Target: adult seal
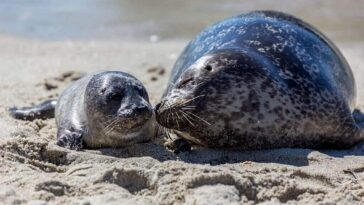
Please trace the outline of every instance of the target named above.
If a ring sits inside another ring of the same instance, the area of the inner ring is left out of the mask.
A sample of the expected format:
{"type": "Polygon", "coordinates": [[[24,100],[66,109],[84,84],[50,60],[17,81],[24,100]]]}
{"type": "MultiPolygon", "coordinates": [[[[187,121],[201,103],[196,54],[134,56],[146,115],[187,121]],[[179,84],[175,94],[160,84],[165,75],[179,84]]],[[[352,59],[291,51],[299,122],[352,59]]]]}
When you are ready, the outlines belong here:
{"type": "Polygon", "coordinates": [[[351,69],[341,53],[329,39],[312,26],[290,15],[273,11],[256,11],[225,19],[205,29],[188,44],[174,65],[168,86],[161,101],[156,107],[156,118],[158,123],[170,133],[199,146],[224,148],[255,149],[289,147],[316,148],[347,148],[362,140],[360,120],[362,116],[359,111],[354,111],[356,96],[355,82],[351,69]]]}
{"type": "Polygon", "coordinates": [[[55,116],[58,130],[57,133],[57,144],[70,149],[79,150],[83,147],[91,148],[112,147],[121,147],[140,142],[147,141],[155,135],[155,118],[152,106],[150,105],[148,95],[142,83],[134,77],[126,73],[117,71],[107,71],[103,72],[99,72],[88,75],[76,81],[66,88],[57,101],[47,101],[34,107],[29,107],[20,109],[14,108],[9,110],[12,116],[19,119],[31,120],[37,118],[49,118],[55,116]]]}

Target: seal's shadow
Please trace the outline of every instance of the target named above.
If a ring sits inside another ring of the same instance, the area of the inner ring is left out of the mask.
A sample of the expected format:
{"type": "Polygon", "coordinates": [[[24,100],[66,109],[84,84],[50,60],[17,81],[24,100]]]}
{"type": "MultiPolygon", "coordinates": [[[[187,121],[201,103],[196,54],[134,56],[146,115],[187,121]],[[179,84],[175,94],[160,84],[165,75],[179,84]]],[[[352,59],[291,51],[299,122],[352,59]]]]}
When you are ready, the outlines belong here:
{"type": "Polygon", "coordinates": [[[362,147],[364,143],[350,149],[344,150],[318,150],[294,148],[289,148],[273,149],[248,151],[228,150],[217,149],[197,148],[189,152],[181,153],[177,155],[166,149],[163,145],[155,143],[145,143],[139,144],[130,147],[119,149],[100,149],[101,154],[119,158],[136,157],[142,157],[149,156],[161,162],[169,160],[173,160],[182,161],[187,163],[217,165],[239,163],[249,161],[265,163],[275,163],[296,166],[308,166],[310,161],[315,161],[319,158],[331,157],[340,158],[347,156],[364,156],[364,151],[362,147]]]}

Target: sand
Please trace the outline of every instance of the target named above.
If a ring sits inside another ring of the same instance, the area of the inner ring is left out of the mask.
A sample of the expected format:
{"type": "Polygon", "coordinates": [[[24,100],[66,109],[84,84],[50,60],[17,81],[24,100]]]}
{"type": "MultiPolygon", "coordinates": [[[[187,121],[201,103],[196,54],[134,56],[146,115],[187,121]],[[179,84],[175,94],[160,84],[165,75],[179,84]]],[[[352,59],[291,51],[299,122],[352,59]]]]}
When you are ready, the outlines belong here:
{"type": "MultiPolygon", "coordinates": [[[[364,204],[364,149],[361,144],[349,150],[340,150],[281,149],[254,151],[235,151],[204,149],[196,149],[190,152],[176,155],[164,148],[160,139],[156,139],[151,142],[120,149],[85,150],[80,152],[67,150],[55,145],[56,128],[54,119],[29,122],[14,120],[7,114],[6,109],[14,105],[29,105],[43,100],[57,97],[67,84],[84,73],[105,69],[122,70],[131,73],[141,80],[147,88],[153,105],[157,102],[167,82],[171,66],[185,45],[186,41],[171,41],[154,43],[146,42],[126,42],[113,40],[48,42],[4,36],[0,36],[0,99],[0,204],[93,204],[275,204],[364,204]],[[159,71],[164,69],[165,73],[159,71]]],[[[358,108],[364,108],[364,43],[346,42],[339,42],[338,45],[352,66],[358,86],[358,108]]]]}

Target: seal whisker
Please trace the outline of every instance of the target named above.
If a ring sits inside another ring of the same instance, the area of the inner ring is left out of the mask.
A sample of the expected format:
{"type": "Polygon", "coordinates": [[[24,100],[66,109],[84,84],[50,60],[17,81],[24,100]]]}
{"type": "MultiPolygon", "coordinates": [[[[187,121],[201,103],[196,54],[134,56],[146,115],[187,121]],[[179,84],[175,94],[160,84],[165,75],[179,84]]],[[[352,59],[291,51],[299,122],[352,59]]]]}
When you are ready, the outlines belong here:
{"type": "Polygon", "coordinates": [[[166,135],[164,127],[158,124],[157,123],[158,133],[161,132],[161,133],[164,137],[166,135]]]}
{"type": "Polygon", "coordinates": [[[109,125],[110,122],[114,121],[116,117],[115,117],[112,115],[108,116],[111,117],[112,117],[112,118],[104,122],[101,122],[105,125],[109,125]]]}
{"type": "Polygon", "coordinates": [[[173,117],[173,119],[176,123],[177,124],[177,128],[180,129],[180,126],[179,125],[177,116],[175,116],[176,112],[171,112],[173,117]]]}
{"type": "Polygon", "coordinates": [[[160,126],[161,129],[164,137],[167,138],[169,138],[169,136],[167,132],[167,129],[164,127],[160,126]]]}
{"type": "Polygon", "coordinates": [[[103,129],[100,131],[104,133],[105,131],[106,130],[107,130],[110,125],[111,127],[111,125],[115,120],[115,118],[113,118],[112,117],[111,122],[103,124],[104,128],[103,126],[103,129]]]}
{"type": "Polygon", "coordinates": [[[106,137],[110,132],[111,131],[114,129],[114,125],[115,125],[117,121],[116,118],[113,122],[108,125],[108,128],[102,130],[102,132],[106,137]]]}
{"type": "Polygon", "coordinates": [[[165,131],[167,135],[167,138],[172,140],[171,133],[170,129],[165,128],[165,131]]]}
{"type": "Polygon", "coordinates": [[[188,113],[195,117],[204,122],[208,125],[211,125],[211,123],[210,123],[198,116],[188,111],[185,112],[188,113]]]}
{"type": "Polygon", "coordinates": [[[183,100],[176,102],[172,104],[171,102],[168,103],[168,107],[167,105],[166,108],[163,110],[169,110],[179,106],[180,105],[185,101],[183,100]]]}
{"type": "Polygon", "coordinates": [[[190,99],[183,100],[177,101],[179,102],[174,103],[171,105],[166,107],[166,109],[174,109],[178,107],[183,106],[192,101],[198,98],[205,96],[206,95],[200,95],[195,97],[194,97],[190,99]]]}
{"type": "Polygon", "coordinates": [[[162,106],[160,107],[162,107],[162,111],[164,111],[170,107],[171,103],[172,102],[166,101],[164,101],[162,106]]]}
{"type": "Polygon", "coordinates": [[[194,107],[182,107],[181,110],[194,110],[196,108],[194,107]]]}
{"type": "Polygon", "coordinates": [[[179,106],[184,105],[198,98],[205,96],[206,95],[200,95],[195,97],[184,101],[183,103],[179,104],[179,106]]]}
{"type": "Polygon", "coordinates": [[[184,105],[183,107],[196,108],[198,106],[192,105],[184,105]]]}
{"type": "Polygon", "coordinates": [[[158,125],[158,127],[161,131],[165,138],[166,137],[168,139],[172,139],[169,132],[170,132],[169,129],[160,125],[158,125]]]}
{"type": "Polygon", "coordinates": [[[192,115],[190,115],[192,114],[185,111],[183,111],[184,113],[190,120],[191,121],[195,122],[197,120],[201,120],[196,117],[192,115]]]}
{"type": "Polygon", "coordinates": [[[165,102],[164,101],[163,106],[160,106],[163,108],[159,111],[162,112],[163,112],[170,109],[171,107],[171,102],[165,102]]]}
{"type": "Polygon", "coordinates": [[[103,123],[105,125],[107,125],[102,129],[107,129],[108,127],[108,125],[109,127],[111,123],[112,124],[117,118],[118,117],[114,117],[110,119],[103,123]]]}
{"type": "Polygon", "coordinates": [[[106,135],[107,135],[112,131],[113,131],[116,125],[117,125],[119,121],[118,118],[108,130],[105,134],[106,135]]]}
{"type": "Polygon", "coordinates": [[[102,130],[105,135],[108,135],[110,131],[112,131],[119,120],[116,116],[113,121],[107,126],[102,130]]]}
{"type": "Polygon", "coordinates": [[[166,122],[168,123],[170,120],[171,116],[171,112],[169,112],[167,113],[166,122]]]}
{"type": "Polygon", "coordinates": [[[182,115],[189,123],[190,124],[194,127],[196,126],[190,121],[189,117],[187,117],[188,115],[184,113],[186,112],[181,111],[180,111],[182,115]]]}

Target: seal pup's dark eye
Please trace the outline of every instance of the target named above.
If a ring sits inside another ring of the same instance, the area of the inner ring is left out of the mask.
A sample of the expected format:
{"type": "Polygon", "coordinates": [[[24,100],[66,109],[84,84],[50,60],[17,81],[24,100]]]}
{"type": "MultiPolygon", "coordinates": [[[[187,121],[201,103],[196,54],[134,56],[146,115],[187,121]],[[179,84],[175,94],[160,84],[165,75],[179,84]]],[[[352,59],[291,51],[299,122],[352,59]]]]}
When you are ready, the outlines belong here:
{"type": "Polygon", "coordinates": [[[205,68],[205,70],[210,71],[212,71],[212,66],[211,65],[207,65],[203,68],[205,68]]]}
{"type": "Polygon", "coordinates": [[[121,93],[111,93],[106,96],[108,102],[109,101],[118,101],[118,102],[122,100],[123,98],[123,94],[121,93]]]}

